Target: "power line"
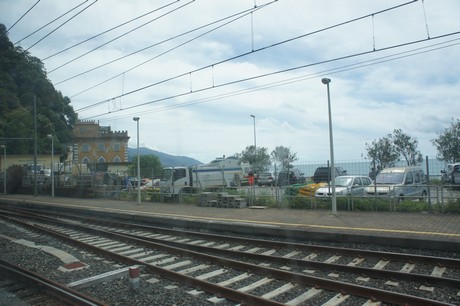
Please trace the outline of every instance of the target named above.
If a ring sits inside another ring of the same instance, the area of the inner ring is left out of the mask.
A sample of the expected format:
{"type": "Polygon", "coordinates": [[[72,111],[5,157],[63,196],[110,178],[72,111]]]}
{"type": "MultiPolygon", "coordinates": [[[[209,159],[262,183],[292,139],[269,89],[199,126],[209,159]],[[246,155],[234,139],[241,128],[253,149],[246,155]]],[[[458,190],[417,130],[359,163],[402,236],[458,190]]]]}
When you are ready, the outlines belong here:
{"type": "Polygon", "coordinates": [[[104,46],[108,45],[114,41],[119,39],[139,29],[140,28],[145,26],[149,24],[182,8],[190,4],[196,0],[192,0],[182,5],[167,12],[153,19],[149,20],[149,21],[138,26],[133,29],[110,40],[105,43],[94,48],[89,51],[84,53],[81,55],[76,57],[53,69],[48,72],[51,73],[77,60],[99,49],[104,46]]]}
{"type": "Polygon", "coordinates": [[[100,33],[95,35],[75,44],[55,53],[46,57],[41,60],[44,61],[60,54],[76,47],[91,40],[110,32],[125,25],[158,11],[176,2],[181,1],[179,0],[175,0],[175,1],[156,9],[150,11],[120,24],[113,27],[100,33]]]}
{"type": "MultiPolygon", "coordinates": [[[[257,88],[239,90],[233,93],[229,93],[210,98],[206,98],[203,102],[185,102],[183,106],[176,106],[181,107],[201,103],[217,99],[271,87],[279,86],[303,80],[317,77],[326,73],[331,74],[338,73],[395,60],[428,52],[430,52],[460,44],[456,43],[446,46],[434,48],[429,50],[423,50],[425,49],[460,40],[459,38],[450,41],[432,45],[398,53],[380,58],[344,66],[323,71],[305,76],[294,78],[294,80],[286,80],[275,83],[279,85],[270,84],[256,87],[257,88]]],[[[156,103],[181,97],[195,93],[207,91],[213,89],[247,81],[283,73],[303,68],[314,66],[331,62],[383,51],[431,40],[459,34],[460,31],[434,37],[427,39],[392,46],[384,48],[355,54],[305,65],[282,70],[253,77],[238,80],[204,88],[196,91],[189,92],[189,91],[178,94],[139,104],[121,109],[100,114],[85,118],[90,119],[110,114],[156,103]]],[[[157,111],[173,109],[177,107],[171,106],[167,106],[157,111]]]]}
{"type": "Polygon", "coordinates": [[[130,68],[95,85],[78,93],[71,96],[74,97],[89,90],[99,86],[115,78],[125,74],[143,65],[184,45],[188,43],[206,35],[220,28],[244,17],[266,6],[275,2],[277,2],[273,1],[262,6],[255,8],[248,9],[212,22],[185,32],[148,46],[100,65],[80,73],[58,82],[53,84],[58,85],[108,65],[128,57],[144,51],[149,49],[153,47],[186,35],[231,18],[235,17],[235,18],[206,32],[186,41],[159,54],[130,68]]]}
{"type": "Polygon", "coordinates": [[[64,16],[71,12],[85,3],[90,0],[85,0],[85,1],[81,3],[64,13],[59,16],[31,33],[18,41],[14,43],[14,45],[18,44],[29,37],[38,32],[49,25],[53,23],[64,16]]]}
{"type": "Polygon", "coordinates": [[[70,18],[54,29],[36,42],[30,46],[24,51],[26,51],[30,50],[30,49],[42,41],[53,33],[60,28],[86,10],[97,2],[99,0],[95,0],[90,4],[74,15],[70,18]]]}
{"type": "Polygon", "coordinates": [[[6,35],[16,24],[32,10],[40,1],[41,0],[39,0],[26,11],[14,24],[3,33],[2,34],[2,35],[6,35]]]}
{"type": "MultiPolygon", "coordinates": [[[[412,4],[418,0],[415,0],[408,2],[375,12],[375,13],[365,15],[339,23],[307,33],[291,38],[247,52],[210,64],[163,80],[141,87],[121,95],[110,98],[87,106],[75,111],[81,111],[86,110],[109,101],[111,101],[146,89],[182,77],[210,68],[213,68],[218,65],[244,57],[248,55],[275,47],[296,40],[335,28],[351,23],[362,20],[366,18],[372,17],[376,15],[396,9],[400,8],[407,5],[412,4]]],[[[303,68],[301,67],[297,68],[293,68],[293,70],[303,68]]]]}

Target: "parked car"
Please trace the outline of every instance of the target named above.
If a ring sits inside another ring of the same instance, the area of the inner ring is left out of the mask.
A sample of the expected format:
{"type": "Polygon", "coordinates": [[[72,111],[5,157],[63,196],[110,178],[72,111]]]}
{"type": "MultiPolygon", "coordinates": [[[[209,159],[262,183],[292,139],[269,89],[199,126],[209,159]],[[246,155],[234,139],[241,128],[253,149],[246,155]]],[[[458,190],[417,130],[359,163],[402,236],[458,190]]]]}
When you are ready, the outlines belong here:
{"type": "Polygon", "coordinates": [[[257,178],[257,182],[258,186],[264,186],[264,185],[268,186],[272,186],[276,184],[276,179],[274,175],[270,172],[263,172],[259,174],[257,178]]]}
{"type": "MultiPolygon", "coordinates": [[[[315,171],[313,176],[312,179],[315,183],[326,182],[330,182],[331,180],[331,167],[318,167],[315,171]]],[[[347,171],[344,169],[340,167],[334,167],[335,169],[335,177],[340,176],[346,175],[347,171]]]]}
{"type": "Polygon", "coordinates": [[[426,198],[427,192],[426,177],[423,170],[419,167],[394,167],[383,169],[377,176],[375,182],[375,186],[366,187],[365,191],[366,195],[374,195],[390,197],[394,197],[398,203],[400,201],[405,197],[412,198],[417,197],[422,200],[426,198]]]}
{"type": "Polygon", "coordinates": [[[443,183],[456,184],[460,184],[460,163],[455,163],[453,164],[447,164],[444,170],[441,170],[442,176],[441,174],[441,179],[443,183]]]}
{"type": "Polygon", "coordinates": [[[279,186],[284,186],[294,184],[304,184],[306,181],[306,179],[303,172],[302,172],[298,169],[293,169],[285,171],[280,171],[278,175],[277,182],[279,186]]]}
{"type": "MultiPolygon", "coordinates": [[[[342,195],[361,196],[365,194],[365,188],[372,185],[372,180],[367,176],[340,176],[335,178],[335,191],[336,195],[342,195]]],[[[315,193],[315,197],[330,197],[332,194],[331,186],[329,185],[318,188],[315,193]]]]}

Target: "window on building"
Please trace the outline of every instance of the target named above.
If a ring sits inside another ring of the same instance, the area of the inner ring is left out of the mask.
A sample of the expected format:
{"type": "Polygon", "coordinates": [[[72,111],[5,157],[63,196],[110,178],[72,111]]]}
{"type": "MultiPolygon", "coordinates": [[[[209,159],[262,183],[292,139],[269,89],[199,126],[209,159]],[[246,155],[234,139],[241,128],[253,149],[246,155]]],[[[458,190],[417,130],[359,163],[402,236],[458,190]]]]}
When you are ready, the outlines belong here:
{"type": "Polygon", "coordinates": [[[104,152],[105,150],[105,144],[103,143],[98,143],[98,151],[100,152],[104,152]]]}
{"type": "Polygon", "coordinates": [[[90,150],[89,144],[82,144],[81,149],[82,152],[89,152],[90,150]]]}
{"type": "Polygon", "coordinates": [[[106,161],[104,157],[102,156],[101,156],[97,159],[97,163],[105,163],[106,161]]]}
{"type": "Polygon", "coordinates": [[[120,143],[114,143],[113,145],[113,149],[115,152],[119,152],[120,150],[120,143]]]}
{"type": "Polygon", "coordinates": [[[89,164],[90,163],[90,159],[89,158],[85,156],[82,160],[82,164],[89,164]]]}
{"type": "Polygon", "coordinates": [[[121,163],[121,160],[119,156],[116,156],[113,160],[113,162],[119,163],[120,161],[121,163]]]}

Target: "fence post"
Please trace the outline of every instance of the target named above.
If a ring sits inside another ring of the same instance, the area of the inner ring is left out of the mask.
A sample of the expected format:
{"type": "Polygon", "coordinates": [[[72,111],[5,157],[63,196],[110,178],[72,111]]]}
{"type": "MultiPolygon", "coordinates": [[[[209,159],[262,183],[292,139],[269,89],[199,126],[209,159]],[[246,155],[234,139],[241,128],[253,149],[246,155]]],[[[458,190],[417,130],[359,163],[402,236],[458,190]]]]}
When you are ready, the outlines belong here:
{"type": "Polygon", "coordinates": [[[428,156],[426,156],[426,180],[428,188],[427,188],[428,206],[428,211],[431,212],[432,212],[431,205],[431,198],[430,185],[431,185],[430,181],[429,164],[428,156]]]}

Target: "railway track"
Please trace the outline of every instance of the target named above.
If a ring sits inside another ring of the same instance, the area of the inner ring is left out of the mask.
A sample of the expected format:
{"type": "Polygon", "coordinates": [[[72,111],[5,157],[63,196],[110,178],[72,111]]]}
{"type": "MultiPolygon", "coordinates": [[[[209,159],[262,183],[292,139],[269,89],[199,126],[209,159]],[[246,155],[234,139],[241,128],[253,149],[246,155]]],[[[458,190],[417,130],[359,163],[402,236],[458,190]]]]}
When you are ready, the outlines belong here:
{"type": "Polygon", "coordinates": [[[202,302],[213,303],[229,301],[251,305],[301,305],[305,304],[326,305],[452,305],[458,300],[460,261],[454,258],[449,258],[364,250],[261,240],[200,233],[193,233],[138,224],[121,223],[98,219],[80,218],[76,216],[55,215],[51,216],[21,211],[11,212],[3,211],[4,218],[35,231],[40,231],[97,254],[124,264],[142,266],[150,276],[144,278],[161,276],[189,287],[188,294],[197,297],[197,305],[202,302]],[[210,296],[203,299],[203,295],[210,296]]]}
{"type": "Polygon", "coordinates": [[[61,304],[74,305],[100,306],[107,305],[91,297],[69,288],[22,267],[0,260],[0,270],[5,277],[1,279],[0,286],[2,293],[2,299],[1,303],[5,305],[13,305],[17,304],[18,298],[29,305],[57,305],[61,304]]]}

